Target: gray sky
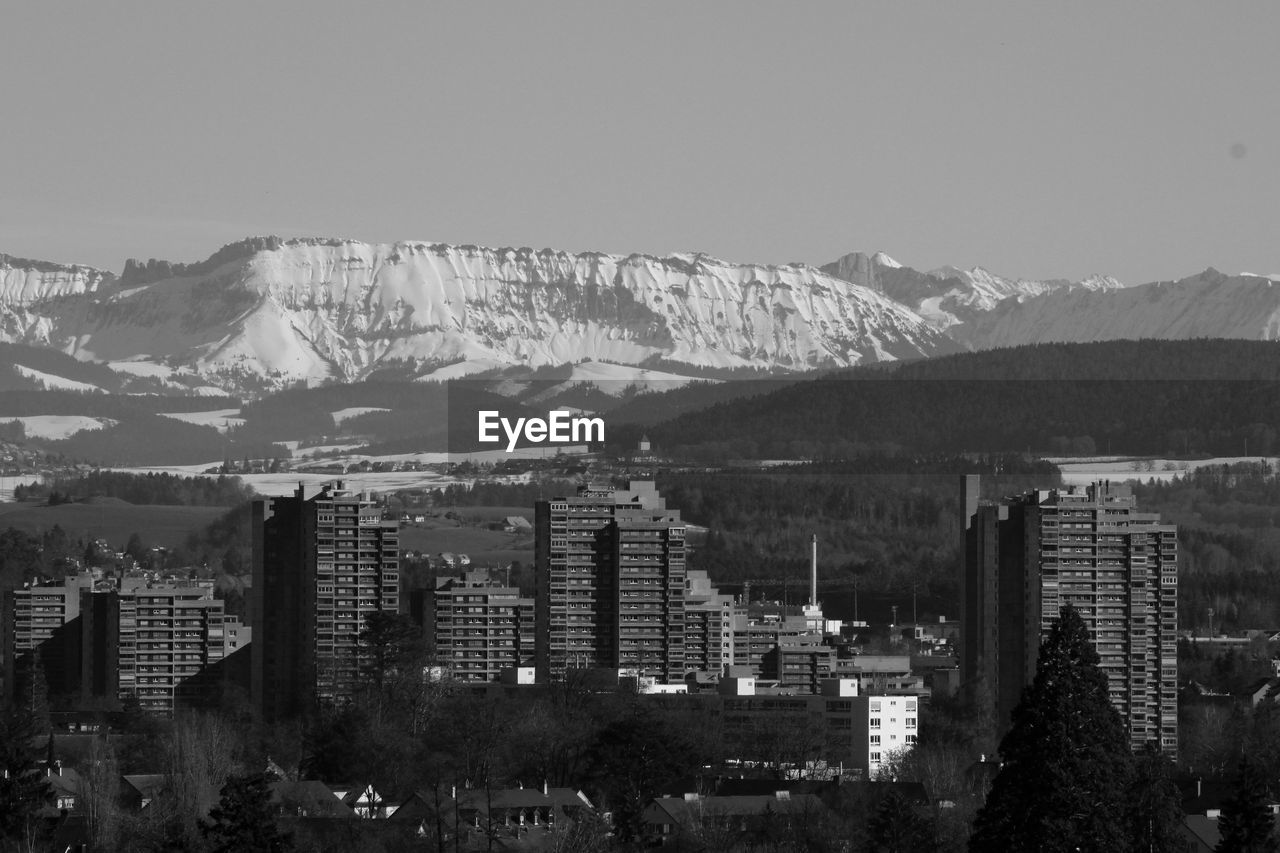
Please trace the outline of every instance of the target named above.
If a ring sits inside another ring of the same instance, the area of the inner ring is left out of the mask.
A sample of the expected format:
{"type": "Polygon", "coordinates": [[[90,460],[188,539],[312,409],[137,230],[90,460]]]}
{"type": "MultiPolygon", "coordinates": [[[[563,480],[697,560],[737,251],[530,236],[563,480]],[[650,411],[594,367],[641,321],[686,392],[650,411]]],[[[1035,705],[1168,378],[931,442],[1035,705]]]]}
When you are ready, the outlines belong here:
{"type": "Polygon", "coordinates": [[[660,253],[699,250],[737,261],[824,263],[851,250],[884,251],[915,268],[982,265],[1003,275],[1037,277],[1111,273],[1130,283],[1189,275],[1211,265],[1230,272],[1280,273],[1280,2],[960,3],[531,2],[507,3],[0,2],[0,252],[119,269],[127,256],[196,260],[245,235],[268,233],[660,253]]]}

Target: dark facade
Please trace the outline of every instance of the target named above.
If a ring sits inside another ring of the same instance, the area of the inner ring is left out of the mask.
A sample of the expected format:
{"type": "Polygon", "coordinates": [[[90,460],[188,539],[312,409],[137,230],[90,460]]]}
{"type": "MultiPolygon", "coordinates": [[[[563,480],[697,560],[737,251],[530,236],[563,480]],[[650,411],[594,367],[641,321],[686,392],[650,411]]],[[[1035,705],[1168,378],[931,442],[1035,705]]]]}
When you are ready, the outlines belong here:
{"type": "Polygon", "coordinates": [[[1175,526],[1161,523],[1158,514],[1140,513],[1128,487],[1102,482],[1082,489],[1039,490],[993,502],[979,501],[979,478],[967,474],[961,484],[965,516],[964,569],[962,574],[963,630],[960,654],[962,684],[992,702],[1000,731],[1005,730],[1024,686],[1034,677],[1039,643],[1063,606],[1072,605],[1083,617],[1108,679],[1110,700],[1126,721],[1134,748],[1153,741],[1169,756],[1177,753],[1176,661],[1177,533],[1175,526]]]}
{"type": "Polygon", "coordinates": [[[337,702],[351,695],[361,679],[362,662],[358,638],[367,613],[399,610],[398,523],[382,520],[380,508],[366,495],[347,490],[340,480],[307,499],[301,485],[292,497],[279,497],[253,503],[253,594],[252,598],[251,689],[254,705],[267,720],[296,716],[316,702],[337,702]]]}

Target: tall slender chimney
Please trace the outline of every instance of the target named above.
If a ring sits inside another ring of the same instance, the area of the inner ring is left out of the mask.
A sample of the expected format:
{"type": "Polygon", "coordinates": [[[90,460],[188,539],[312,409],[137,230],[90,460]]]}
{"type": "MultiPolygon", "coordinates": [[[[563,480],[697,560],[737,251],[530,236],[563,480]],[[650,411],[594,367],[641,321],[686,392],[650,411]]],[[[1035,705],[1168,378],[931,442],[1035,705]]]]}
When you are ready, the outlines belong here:
{"type": "Polygon", "coordinates": [[[815,607],[818,605],[817,594],[818,572],[817,555],[817,537],[814,533],[812,540],[811,574],[810,581],[810,593],[809,602],[811,606],[815,607]]]}

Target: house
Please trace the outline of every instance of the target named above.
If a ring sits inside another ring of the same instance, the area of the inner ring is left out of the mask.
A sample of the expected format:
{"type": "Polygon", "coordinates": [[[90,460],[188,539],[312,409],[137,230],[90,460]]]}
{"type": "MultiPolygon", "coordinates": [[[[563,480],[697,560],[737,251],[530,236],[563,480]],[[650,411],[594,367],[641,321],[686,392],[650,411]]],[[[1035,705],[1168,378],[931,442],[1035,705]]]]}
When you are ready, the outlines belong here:
{"type": "Polygon", "coordinates": [[[1248,686],[1245,693],[1252,707],[1255,708],[1264,701],[1275,702],[1280,700],[1280,677],[1272,677],[1261,679],[1248,686]]]}
{"type": "MultiPolygon", "coordinates": [[[[1232,795],[1232,786],[1224,782],[1203,781],[1198,779],[1183,779],[1178,782],[1182,812],[1186,815],[1182,834],[1196,853],[1210,853],[1216,849],[1221,837],[1219,822],[1223,805],[1232,795]]],[[[1272,816],[1280,814],[1280,803],[1275,802],[1275,798],[1268,798],[1268,805],[1272,816]]]]}
{"type": "Polygon", "coordinates": [[[569,788],[555,788],[545,785],[541,788],[466,789],[459,791],[454,788],[416,791],[391,812],[391,820],[415,823],[419,838],[436,836],[438,827],[442,836],[451,837],[456,826],[459,835],[465,837],[490,830],[505,839],[504,844],[519,841],[537,842],[539,838],[566,826],[586,813],[596,811],[584,792],[569,788]]]}
{"type": "Polygon", "coordinates": [[[367,819],[378,818],[385,818],[394,810],[394,806],[385,802],[383,797],[375,790],[371,784],[357,785],[348,784],[328,785],[334,797],[347,806],[356,816],[367,819]]]}
{"type": "Polygon", "coordinates": [[[157,796],[165,791],[170,785],[170,776],[163,774],[133,774],[123,776],[120,792],[120,801],[123,808],[127,811],[135,813],[141,812],[146,809],[157,796]]]}
{"type": "Polygon", "coordinates": [[[766,795],[702,796],[696,793],[688,793],[681,797],[662,797],[654,799],[641,815],[641,822],[650,840],[658,843],[683,845],[686,840],[696,843],[709,833],[723,840],[727,833],[745,845],[750,845],[753,839],[782,830],[786,832],[798,822],[807,822],[826,811],[826,807],[815,794],[795,794],[785,789],[766,795]]]}
{"type": "Polygon", "coordinates": [[[77,771],[71,768],[62,768],[60,760],[45,769],[45,781],[53,792],[53,800],[43,809],[43,814],[50,817],[85,814],[87,807],[84,797],[83,781],[77,771]]]}
{"type": "Polygon", "coordinates": [[[335,792],[321,781],[294,781],[281,779],[270,784],[270,802],[274,805],[277,816],[354,819],[357,815],[347,803],[335,796],[335,792]]]}

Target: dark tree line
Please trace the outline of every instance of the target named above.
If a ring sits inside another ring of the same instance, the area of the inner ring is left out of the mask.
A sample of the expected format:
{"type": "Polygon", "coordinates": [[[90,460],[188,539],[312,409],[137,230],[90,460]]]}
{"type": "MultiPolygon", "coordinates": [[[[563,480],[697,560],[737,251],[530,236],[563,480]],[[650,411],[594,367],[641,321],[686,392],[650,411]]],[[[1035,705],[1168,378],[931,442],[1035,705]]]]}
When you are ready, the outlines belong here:
{"type": "Polygon", "coordinates": [[[1039,451],[1043,452],[1209,455],[1267,454],[1280,450],[1280,350],[1273,342],[1209,341],[1152,341],[1019,347],[839,373],[722,403],[659,423],[638,419],[634,425],[617,425],[608,439],[617,450],[631,448],[643,430],[662,453],[704,460],[729,453],[743,458],[840,458],[897,448],[913,453],[1039,451]]]}
{"type": "Polygon", "coordinates": [[[50,504],[73,501],[91,497],[110,497],[141,505],[222,506],[233,506],[253,498],[255,493],[237,477],[220,476],[215,479],[206,477],[187,477],[161,472],[138,474],[101,470],[75,476],[57,476],[46,482],[15,486],[14,494],[16,501],[46,499],[50,504]]]}
{"type": "Polygon", "coordinates": [[[1213,629],[1215,633],[1280,625],[1280,590],[1274,582],[1280,571],[1280,480],[1266,463],[1239,463],[1226,466],[1211,466],[1184,473],[1165,481],[1153,481],[1135,486],[1135,495],[1142,510],[1159,512],[1164,520],[1178,525],[1180,546],[1179,626],[1205,634],[1209,629],[1208,610],[1214,610],[1213,629]]]}
{"type": "Polygon", "coordinates": [[[803,577],[808,570],[809,542],[817,534],[824,579],[858,578],[861,590],[899,592],[917,582],[923,594],[952,595],[955,589],[960,531],[959,473],[981,473],[991,496],[1057,483],[1057,469],[1042,463],[1026,463],[1017,456],[972,460],[952,457],[861,460],[855,463],[801,466],[746,472],[660,472],[656,482],[668,505],[680,509],[682,517],[710,529],[706,542],[693,550],[690,566],[707,571],[715,581],[728,583],[762,577],[803,577]]]}
{"type": "Polygon", "coordinates": [[[124,420],[167,412],[193,412],[240,407],[240,399],[230,397],[177,396],[85,393],[67,390],[0,390],[0,410],[9,416],[60,415],[78,415],[124,420]]]}

